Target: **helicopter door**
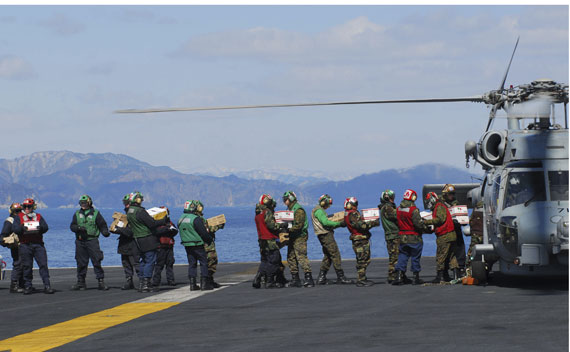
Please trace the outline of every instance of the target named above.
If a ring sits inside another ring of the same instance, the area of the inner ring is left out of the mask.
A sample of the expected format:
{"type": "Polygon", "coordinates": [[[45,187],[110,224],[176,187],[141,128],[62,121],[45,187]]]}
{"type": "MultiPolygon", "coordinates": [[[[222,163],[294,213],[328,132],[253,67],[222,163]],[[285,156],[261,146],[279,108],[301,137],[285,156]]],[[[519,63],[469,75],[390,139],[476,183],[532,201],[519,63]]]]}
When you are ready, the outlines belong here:
{"type": "Polygon", "coordinates": [[[497,209],[499,205],[499,197],[501,186],[501,173],[496,173],[492,174],[487,174],[487,185],[485,188],[485,193],[486,193],[484,197],[485,207],[487,209],[486,216],[486,223],[487,231],[489,238],[493,237],[497,232],[495,231],[496,225],[496,221],[495,216],[497,209]]]}

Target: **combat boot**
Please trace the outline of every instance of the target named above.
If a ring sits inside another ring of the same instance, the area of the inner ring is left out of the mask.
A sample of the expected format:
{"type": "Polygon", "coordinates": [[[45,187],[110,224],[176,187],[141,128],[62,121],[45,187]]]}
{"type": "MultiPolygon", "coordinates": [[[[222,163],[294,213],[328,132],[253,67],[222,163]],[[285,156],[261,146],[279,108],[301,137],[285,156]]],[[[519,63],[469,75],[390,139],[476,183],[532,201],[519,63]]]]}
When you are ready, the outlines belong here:
{"type": "Polygon", "coordinates": [[[356,282],[356,286],[359,287],[369,287],[374,285],[375,283],[372,281],[365,278],[363,280],[359,280],[356,282]]]}
{"type": "Polygon", "coordinates": [[[167,280],[167,285],[170,286],[177,286],[176,282],[173,280],[167,280]]]}
{"type": "Polygon", "coordinates": [[[196,281],[196,277],[190,277],[190,291],[195,291],[200,290],[200,288],[197,284],[196,281]]]}
{"type": "Polygon", "coordinates": [[[258,289],[261,287],[261,276],[262,276],[260,271],[258,271],[255,276],[252,283],[252,287],[258,289]]]}
{"type": "Polygon", "coordinates": [[[294,273],[296,274],[292,274],[292,280],[290,282],[290,287],[302,287],[302,284],[300,280],[299,275],[298,273],[294,273]]]}
{"type": "Polygon", "coordinates": [[[99,279],[98,280],[98,290],[109,290],[109,287],[105,285],[104,280],[103,278],[99,279]]]}
{"type": "Polygon", "coordinates": [[[413,280],[412,284],[415,285],[419,285],[424,283],[424,281],[420,279],[419,272],[414,272],[413,275],[413,280]]]}
{"type": "Polygon", "coordinates": [[[210,281],[210,278],[208,277],[201,277],[200,280],[201,284],[200,285],[202,291],[207,290],[213,290],[213,287],[210,281]]]}
{"type": "Polygon", "coordinates": [[[56,291],[49,286],[51,285],[46,285],[44,288],[44,293],[47,294],[54,294],[55,292],[56,291]]]}
{"type": "Polygon", "coordinates": [[[283,287],[289,287],[289,281],[286,279],[282,270],[278,270],[276,278],[276,282],[280,284],[282,288],[283,287]]]}
{"type": "Polygon", "coordinates": [[[435,278],[431,282],[431,283],[438,284],[444,282],[443,275],[444,277],[444,271],[440,270],[438,270],[435,278]]]}
{"type": "Polygon", "coordinates": [[[459,280],[461,277],[460,269],[459,268],[455,268],[454,270],[453,268],[453,276],[454,274],[453,280],[459,280]]]}
{"type": "Polygon", "coordinates": [[[134,289],[133,278],[131,277],[127,277],[126,280],[127,280],[123,286],[122,285],[121,290],[127,290],[134,289]]]}
{"type": "Polygon", "coordinates": [[[209,271],[211,272],[209,272],[209,277],[211,281],[213,288],[219,288],[222,286],[219,283],[215,282],[213,278],[214,272],[209,271]]]}
{"type": "Polygon", "coordinates": [[[34,288],[32,287],[25,287],[23,291],[24,296],[25,295],[29,295],[33,293],[34,292],[34,288]]]}
{"type": "Polygon", "coordinates": [[[404,285],[403,274],[404,273],[400,271],[396,271],[395,274],[395,278],[392,283],[392,285],[404,285]]]}
{"type": "Polygon", "coordinates": [[[443,281],[447,282],[451,281],[451,279],[449,275],[448,270],[443,270],[442,275],[443,281]]]}
{"type": "Polygon", "coordinates": [[[140,292],[146,293],[144,292],[150,292],[151,288],[150,278],[142,278],[142,282],[140,292]]]}
{"type": "Polygon", "coordinates": [[[306,272],[305,275],[305,280],[303,286],[306,287],[314,287],[315,285],[315,284],[312,277],[312,273],[310,272],[306,272]]]}
{"type": "Polygon", "coordinates": [[[354,284],[354,281],[349,279],[345,277],[344,272],[342,269],[341,270],[337,270],[336,273],[337,277],[336,284],[354,284]]]}
{"type": "Polygon", "coordinates": [[[71,290],[75,291],[82,290],[86,290],[86,283],[84,278],[82,279],[78,279],[77,283],[75,284],[71,287],[71,290]]]}
{"type": "Polygon", "coordinates": [[[317,285],[323,285],[327,284],[327,280],[326,276],[327,272],[322,270],[320,270],[319,275],[317,279],[317,285]]]}
{"type": "Polygon", "coordinates": [[[275,280],[273,275],[268,275],[267,277],[267,281],[265,287],[267,289],[275,288],[275,280]]]}
{"type": "Polygon", "coordinates": [[[9,290],[10,293],[18,293],[19,283],[18,281],[11,281],[10,287],[9,290]]]}
{"type": "Polygon", "coordinates": [[[407,277],[405,273],[403,273],[403,284],[411,284],[412,282],[412,280],[407,277]]]}

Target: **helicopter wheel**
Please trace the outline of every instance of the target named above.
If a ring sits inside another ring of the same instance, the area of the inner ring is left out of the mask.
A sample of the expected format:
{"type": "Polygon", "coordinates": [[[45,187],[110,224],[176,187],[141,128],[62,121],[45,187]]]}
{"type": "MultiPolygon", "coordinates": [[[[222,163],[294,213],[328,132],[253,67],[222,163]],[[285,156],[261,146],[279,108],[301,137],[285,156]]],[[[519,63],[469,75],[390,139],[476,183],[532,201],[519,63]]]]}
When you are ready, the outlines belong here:
{"type": "Polygon", "coordinates": [[[472,276],[476,279],[483,283],[487,282],[488,276],[488,269],[487,271],[486,263],[482,261],[472,261],[471,265],[472,267],[472,276]]]}

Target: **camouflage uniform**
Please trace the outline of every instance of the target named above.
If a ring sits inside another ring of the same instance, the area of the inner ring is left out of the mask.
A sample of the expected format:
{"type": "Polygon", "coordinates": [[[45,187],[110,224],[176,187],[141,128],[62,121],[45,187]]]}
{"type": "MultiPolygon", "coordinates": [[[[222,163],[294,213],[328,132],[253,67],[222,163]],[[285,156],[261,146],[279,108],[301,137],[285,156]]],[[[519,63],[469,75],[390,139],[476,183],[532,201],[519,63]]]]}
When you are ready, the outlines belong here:
{"type": "Polygon", "coordinates": [[[471,230],[471,242],[469,247],[467,256],[466,260],[466,264],[468,267],[471,265],[472,257],[475,245],[483,243],[483,213],[482,209],[483,205],[482,202],[478,202],[477,207],[473,211],[470,218],[469,223],[471,230]]]}
{"type": "MultiPolygon", "coordinates": [[[[460,269],[464,270],[466,263],[466,255],[465,244],[462,231],[461,225],[454,220],[455,231],[456,235],[456,245],[454,251],[456,259],[458,263],[460,269]]],[[[455,199],[450,202],[445,201],[445,198],[441,198],[444,199],[444,203],[448,208],[452,206],[459,205],[459,202],[455,199]]]]}
{"type": "Polygon", "coordinates": [[[331,221],[327,218],[325,210],[321,205],[317,205],[312,211],[311,216],[312,221],[315,232],[322,246],[322,250],[324,255],[321,264],[320,270],[327,273],[332,263],[334,266],[335,270],[342,270],[341,265],[341,255],[334,237],[334,233],[333,229],[341,226],[341,222],[331,221]]]}
{"type": "Polygon", "coordinates": [[[389,255],[388,272],[388,281],[390,282],[395,279],[395,267],[397,263],[400,243],[399,230],[397,223],[397,217],[396,206],[394,203],[381,200],[381,204],[378,206],[380,210],[380,216],[385,235],[386,247],[389,255]]]}
{"type": "Polygon", "coordinates": [[[210,233],[211,237],[212,237],[212,241],[210,245],[204,243],[204,248],[206,252],[207,256],[208,271],[212,274],[216,273],[217,269],[218,259],[217,253],[215,245],[215,232],[224,227],[222,225],[210,226],[208,225],[207,220],[203,219],[206,227],[210,233]]]}
{"type": "MultiPolygon", "coordinates": [[[[455,269],[459,268],[456,256],[456,235],[455,230],[436,237],[437,250],[436,248],[436,271],[443,271],[448,268],[455,269]]],[[[437,228],[445,223],[447,215],[446,206],[442,201],[438,200],[436,204],[439,203],[440,205],[437,209],[437,213],[432,215],[432,219],[423,221],[427,225],[432,225],[437,228]]]]}
{"type": "Polygon", "coordinates": [[[355,235],[351,234],[350,239],[352,242],[352,246],[356,256],[357,281],[361,282],[366,281],[366,270],[371,261],[370,242],[369,240],[371,236],[370,229],[380,225],[379,220],[367,222],[362,219],[361,214],[357,211],[350,213],[348,218],[351,227],[360,232],[363,235],[355,235]]]}
{"type": "Polygon", "coordinates": [[[307,255],[308,225],[308,219],[305,210],[295,201],[290,204],[289,209],[294,211],[294,218],[292,226],[289,230],[289,241],[287,255],[287,260],[291,274],[295,275],[299,273],[299,265],[302,267],[305,274],[312,272],[307,255]]]}

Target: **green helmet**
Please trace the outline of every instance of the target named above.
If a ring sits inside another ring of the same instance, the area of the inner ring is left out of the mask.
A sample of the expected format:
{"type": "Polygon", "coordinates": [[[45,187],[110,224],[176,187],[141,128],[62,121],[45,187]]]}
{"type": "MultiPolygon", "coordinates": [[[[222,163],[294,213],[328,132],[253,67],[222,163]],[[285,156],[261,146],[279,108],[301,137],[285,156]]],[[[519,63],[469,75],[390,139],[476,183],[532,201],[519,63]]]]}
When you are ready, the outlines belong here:
{"type": "Polygon", "coordinates": [[[129,204],[130,200],[130,198],[131,194],[129,194],[131,193],[127,194],[123,197],[122,201],[124,205],[125,205],[129,204]]]}
{"type": "Polygon", "coordinates": [[[297,198],[296,194],[292,191],[287,191],[283,194],[282,198],[284,203],[287,199],[288,200],[291,202],[293,202],[297,200],[297,198]]]}
{"type": "Polygon", "coordinates": [[[333,200],[331,196],[327,194],[323,194],[319,199],[319,204],[324,207],[328,206],[333,204],[333,200]]]}
{"type": "Polygon", "coordinates": [[[395,193],[393,190],[387,189],[383,192],[382,191],[381,200],[381,201],[385,201],[387,202],[395,199],[395,193]]]}
{"type": "Polygon", "coordinates": [[[143,202],[144,198],[142,194],[143,193],[137,192],[139,191],[135,191],[129,195],[129,202],[132,204],[139,204],[139,205],[143,202]]]}
{"type": "Polygon", "coordinates": [[[88,195],[82,195],[79,199],[79,205],[86,204],[90,207],[91,207],[93,203],[91,197],[88,195]]]}
{"type": "Polygon", "coordinates": [[[184,207],[184,212],[187,213],[201,213],[203,210],[203,204],[198,200],[192,200],[190,201],[186,201],[184,207]]]}

